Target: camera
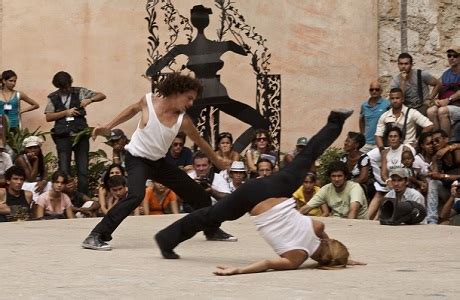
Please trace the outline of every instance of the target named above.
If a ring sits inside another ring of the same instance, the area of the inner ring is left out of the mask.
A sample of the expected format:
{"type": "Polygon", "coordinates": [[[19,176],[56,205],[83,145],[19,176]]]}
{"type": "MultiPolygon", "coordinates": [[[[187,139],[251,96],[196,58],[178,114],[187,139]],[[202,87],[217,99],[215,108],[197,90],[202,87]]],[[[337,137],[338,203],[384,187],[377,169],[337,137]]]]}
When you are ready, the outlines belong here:
{"type": "Polygon", "coordinates": [[[206,189],[210,188],[212,184],[211,183],[209,179],[207,178],[197,178],[196,181],[199,185],[205,189],[206,189]]]}

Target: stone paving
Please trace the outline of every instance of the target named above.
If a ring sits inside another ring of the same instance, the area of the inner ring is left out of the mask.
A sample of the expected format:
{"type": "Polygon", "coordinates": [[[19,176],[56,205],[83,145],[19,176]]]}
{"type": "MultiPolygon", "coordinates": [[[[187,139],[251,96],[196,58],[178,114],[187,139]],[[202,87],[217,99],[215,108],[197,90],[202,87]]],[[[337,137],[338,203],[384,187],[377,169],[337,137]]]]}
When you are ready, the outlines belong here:
{"type": "Polygon", "coordinates": [[[352,267],[342,270],[327,271],[315,269],[313,261],[307,261],[299,271],[269,272],[228,277],[219,277],[211,274],[216,265],[242,266],[261,259],[273,257],[274,253],[258,235],[248,216],[234,222],[225,223],[223,229],[239,238],[239,242],[208,242],[201,233],[179,246],[177,251],[183,259],[172,261],[162,259],[152,237],[155,232],[179,217],[170,216],[129,217],[116,232],[112,241],[113,251],[101,252],[81,249],[80,243],[99,219],[81,219],[6,223],[0,224],[0,255],[2,262],[0,266],[0,299],[56,299],[69,298],[102,299],[106,298],[123,299],[151,298],[156,299],[275,299],[308,299],[316,297],[323,299],[396,299],[458,299],[460,292],[460,227],[424,225],[391,227],[368,221],[324,219],[329,235],[343,241],[348,247],[354,259],[367,262],[367,266],[352,267]]]}

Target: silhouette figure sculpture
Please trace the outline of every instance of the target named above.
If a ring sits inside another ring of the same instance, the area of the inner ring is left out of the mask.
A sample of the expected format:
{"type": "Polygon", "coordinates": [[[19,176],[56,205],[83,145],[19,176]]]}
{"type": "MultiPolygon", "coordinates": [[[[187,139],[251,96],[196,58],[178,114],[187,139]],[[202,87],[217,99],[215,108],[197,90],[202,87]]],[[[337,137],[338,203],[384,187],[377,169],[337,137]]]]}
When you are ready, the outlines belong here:
{"type": "Polygon", "coordinates": [[[191,10],[191,23],[198,31],[195,39],[188,44],[177,45],[173,48],[164,56],[152,64],[148,69],[146,75],[155,78],[165,66],[166,66],[177,56],[182,54],[188,56],[187,68],[194,72],[196,78],[202,83],[204,88],[201,96],[197,99],[192,107],[187,112],[196,123],[202,109],[212,106],[252,126],[241,134],[235,142],[234,147],[238,152],[242,151],[251,141],[254,133],[256,129],[269,129],[269,122],[262,117],[253,107],[235,100],[229,97],[225,86],[221,84],[217,72],[223,67],[224,63],[220,58],[225,52],[229,51],[246,56],[247,54],[244,48],[232,41],[211,41],[204,34],[204,30],[209,24],[209,15],[212,14],[212,9],[200,5],[196,5],[191,10]]]}

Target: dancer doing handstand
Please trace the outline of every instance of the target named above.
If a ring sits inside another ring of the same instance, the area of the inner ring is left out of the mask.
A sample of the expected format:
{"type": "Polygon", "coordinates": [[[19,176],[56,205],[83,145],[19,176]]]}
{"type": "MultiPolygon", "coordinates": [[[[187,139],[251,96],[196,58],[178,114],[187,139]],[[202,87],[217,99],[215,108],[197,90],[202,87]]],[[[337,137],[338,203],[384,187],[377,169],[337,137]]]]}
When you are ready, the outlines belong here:
{"type": "Polygon", "coordinates": [[[302,215],[295,210],[295,199],[287,199],[301,184],[312,164],[335,139],[339,136],[346,118],[352,114],[352,110],[337,110],[330,113],[327,124],[316,134],[290,164],[278,172],[270,176],[251,180],[242,185],[234,192],[221,200],[213,206],[200,209],[189,214],[157,233],[155,238],[164,258],[169,259],[178,259],[179,255],[174,252],[174,248],[180,243],[194,236],[197,232],[218,226],[225,221],[238,219],[246,213],[251,213],[260,233],[280,257],[276,259],[262,261],[243,268],[237,268],[219,267],[215,274],[220,275],[230,275],[246,273],[261,272],[269,269],[282,270],[297,268],[309,257],[328,267],[340,265],[357,264],[347,259],[349,254],[345,246],[341,243],[328,237],[324,230],[324,224],[302,215]]]}

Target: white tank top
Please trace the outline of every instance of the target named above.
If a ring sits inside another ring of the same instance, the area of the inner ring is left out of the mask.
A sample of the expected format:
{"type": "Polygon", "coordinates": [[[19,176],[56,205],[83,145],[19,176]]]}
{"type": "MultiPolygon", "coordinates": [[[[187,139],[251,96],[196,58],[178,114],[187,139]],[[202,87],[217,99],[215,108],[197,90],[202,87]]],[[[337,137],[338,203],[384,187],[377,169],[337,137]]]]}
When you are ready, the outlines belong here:
{"type": "Polygon", "coordinates": [[[320,238],[314,233],[312,219],[299,213],[295,208],[295,200],[290,198],[273,207],[264,213],[251,217],[264,240],[271,246],[278,255],[280,255],[291,250],[305,250],[310,257],[318,248],[320,244],[320,238]]]}
{"type": "Polygon", "coordinates": [[[185,113],[181,113],[178,118],[176,123],[171,127],[167,127],[160,123],[154,109],[152,99],[152,93],[145,94],[148,108],[148,122],[144,128],[140,128],[140,122],[129,143],[124,148],[133,156],[145,158],[155,161],[164,157],[169,149],[169,148],[180,129],[183,119],[185,113]]]}

